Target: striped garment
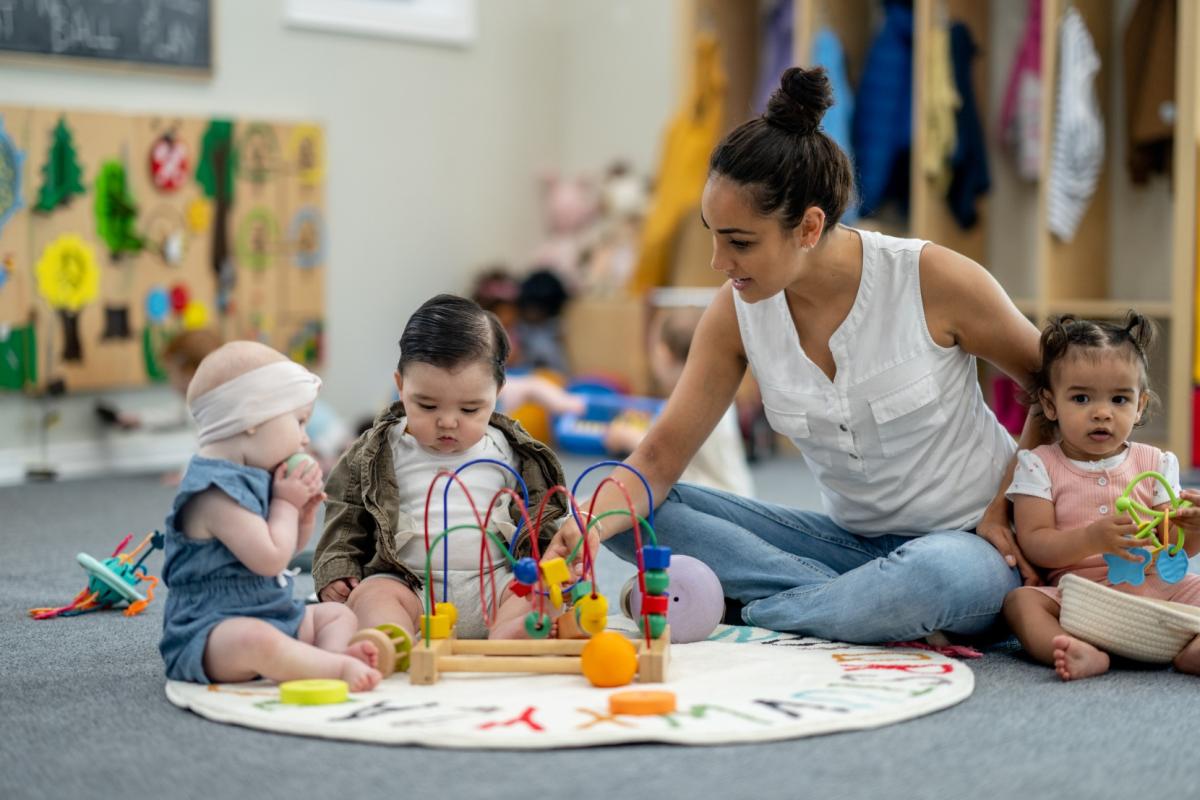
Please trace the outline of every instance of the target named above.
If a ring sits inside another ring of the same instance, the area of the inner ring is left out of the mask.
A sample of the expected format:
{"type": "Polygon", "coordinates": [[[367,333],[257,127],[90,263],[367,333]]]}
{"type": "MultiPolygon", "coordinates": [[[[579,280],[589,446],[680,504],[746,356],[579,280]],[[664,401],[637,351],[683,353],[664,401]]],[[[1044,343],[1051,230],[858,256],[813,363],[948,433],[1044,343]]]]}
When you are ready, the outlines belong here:
{"type": "Polygon", "coordinates": [[[1049,184],[1049,226],[1052,233],[1065,242],[1072,239],[1097,187],[1104,160],[1104,125],[1095,86],[1095,79],[1101,65],[1093,40],[1079,12],[1074,7],[1067,9],[1060,27],[1060,50],[1056,107],[1049,184]]]}

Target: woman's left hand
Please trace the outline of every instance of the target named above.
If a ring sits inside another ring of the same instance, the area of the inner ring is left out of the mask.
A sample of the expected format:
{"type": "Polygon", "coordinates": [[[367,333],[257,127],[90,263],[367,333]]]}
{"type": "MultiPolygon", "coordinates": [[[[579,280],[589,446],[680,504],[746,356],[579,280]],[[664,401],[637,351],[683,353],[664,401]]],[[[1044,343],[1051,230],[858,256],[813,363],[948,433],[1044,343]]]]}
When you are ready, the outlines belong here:
{"type": "Polygon", "coordinates": [[[1030,586],[1042,585],[1042,581],[1038,571],[1024,556],[1008,523],[1007,508],[1003,514],[992,511],[990,507],[976,528],[976,533],[995,547],[1009,565],[1018,567],[1025,585],[1030,586]]]}

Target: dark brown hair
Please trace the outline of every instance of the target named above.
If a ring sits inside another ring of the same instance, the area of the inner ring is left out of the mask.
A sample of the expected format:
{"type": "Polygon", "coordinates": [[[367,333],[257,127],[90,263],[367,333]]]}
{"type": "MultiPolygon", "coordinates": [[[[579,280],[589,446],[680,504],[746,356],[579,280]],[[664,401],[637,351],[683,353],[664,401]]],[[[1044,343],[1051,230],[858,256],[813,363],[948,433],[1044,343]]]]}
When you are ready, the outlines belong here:
{"type": "MultiPolygon", "coordinates": [[[[1045,417],[1041,404],[1042,393],[1052,394],[1053,367],[1078,349],[1126,349],[1141,367],[1141,392],[1149,396],[1151,405],[1157,404],[1157,397],[1149,386],[1148,377],[1149,359],[1148,353],[1156,338],[1156,329],[1151,319],[1130,309],[1122,323],[1085,320],[1069,314],[1051,318],[1044,329],[1040,338],[1041,367],[1033,374],[1029,403],[1037,409],[1037,416],[1045,431],[1049,433],[1056,429],[1057,423],[1045,417]]],[[[1148,413],[1136,425],[1143,424],[1148,413]]]]}
{"type": "Polygon", "coordinates": [[[455,369],[473,362],[485,363],[491,367],[497,386],[503,386],[505,381],[505,365],[509,355],[510,343],[505,330],[495,315],[482,309],[476,301],[450,294],[440,294],[423,303],[407,322],[399,342],[401,352],[397,368],[401,374],[410,363],[423,363],[445,369],[455,369]]]}
{"type": "Polygon", "coordinates": [[[823,233],[838,222],[851,201],[854,189],[853,170],[848,156],[819,126],[824,113],[834,102],[831,86],[823,67],[807,69],[792,67],[783,73],[780,87],[772,95],[764,114],[739,126],[717,145],[710,158],[710,173],[722,175],[750,190],[757,213],[766,216],[777,213],[784,229],[796,228],[808,207],[818,206],[826,214],[823,233]]]}

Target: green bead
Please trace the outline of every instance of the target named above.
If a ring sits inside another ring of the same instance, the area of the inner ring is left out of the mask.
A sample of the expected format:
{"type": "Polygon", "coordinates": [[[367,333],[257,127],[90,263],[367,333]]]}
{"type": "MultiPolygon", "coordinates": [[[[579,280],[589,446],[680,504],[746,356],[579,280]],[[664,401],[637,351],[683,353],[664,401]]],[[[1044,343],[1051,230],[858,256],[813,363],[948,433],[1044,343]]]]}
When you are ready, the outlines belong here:
{"type": "Polygon", "coordinates": [[[570,601],[575,604],[581,597],[592,594],[592,583],[589,581],[582,580],[574,584],[570,592],[570,601]]]}
{"type": "MultiPolygon", "coordinates": [[[[658,614],[649,614],[650,634],[651,638],[657,638],[662,635],[667,623],[666,615],[658,614]]],[[[638,627],[644,634],[644,623],[645,617],[638,617],[638,627]]]]}
{"type": "Polygon", "coordinates": [[[667,570],[646,570],[645,577],[646,591],[648,594],[657,595],[665,594],[669,583],[669,579],[667,570]]]}
{"type": "Polygon", "coordinates": [[[548,637],[552,627],[552,623],[548,614],[543,613],[539,615],[537,612],[530,612],[525,619],[525,629],[530,638],[537,639],[543,639],[548,637]]]}
{"type": "Polygon", "coordinates": [[[1131,502],[1128,497],[1119,497],[1114,504],[1118,512],[1126,512],[1130,509],[1131,502]]]}

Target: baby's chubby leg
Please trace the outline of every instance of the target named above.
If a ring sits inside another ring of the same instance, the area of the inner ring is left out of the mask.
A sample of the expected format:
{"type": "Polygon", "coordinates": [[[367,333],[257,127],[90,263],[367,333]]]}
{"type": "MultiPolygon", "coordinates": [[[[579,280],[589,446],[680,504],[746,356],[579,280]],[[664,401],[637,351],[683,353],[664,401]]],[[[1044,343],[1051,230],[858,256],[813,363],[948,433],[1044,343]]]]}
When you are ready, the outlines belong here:
{"type": "Polygon", "coordinates": [[[1196,636],[1173,660],[1173,665],[1178,671],[1195,675],[1200,675],[1200,636],[1196,636]]]}
{"type": "Polygon", "coordinates": [[[362,641],[350,645],[350,640],[359,627],[355,613],[342,603],[327,602],[309,606],[306,610],[305,616],[298,633],[298,637],[301,641],[312,644],[323,650],[336,653],[344,653],[358,659],[372,668],[378,667],[379,654],[374,643],[362,641]]]}
{"type": "Polygon", "coordinates": [[[346,601],[346,606],[356,615],[358,628],[369,628],[384,624],[396,624],[415,638],[416,624],[422,613],[422,605],[415,592],[400,580],[380,575],[363,580],[352,591],[346,601]]]}
{"type": "Polygon", "coordinates": [[[359,659],[343,653],[329,652],[311,644],[288,636],[273,626],[261,620],[243,617],[224,620],[210,632],[204,655],[204,670],[209,679],[215,682],[242,682],[261,676],[277,682],[311,678],[340,678],[348,683],[352,691],[366,691],[374,688],[382,678],[379,672],[359,659]]]}
{"type": "Polygon", "coordinates": [[[1100,675],[1108,670],[1110,661],[1107,654],[1091,645],[1069,635],[1061,626],[1059,620],[1060,606],[1054,599],[1035,589],[1023,587],[1012,591],[1006,596],[1003,609],[1006,620],[1030,656],[1042,663],[1054,666],[1059,677],[1065,681],[1100,675]]]}

